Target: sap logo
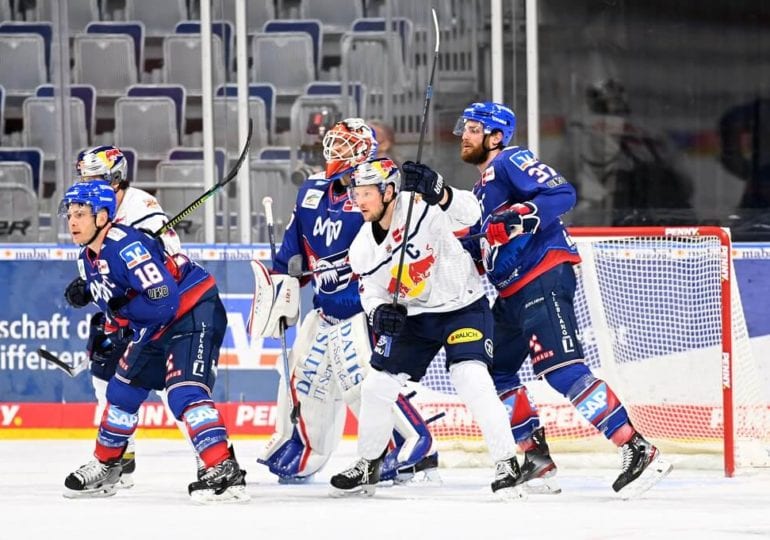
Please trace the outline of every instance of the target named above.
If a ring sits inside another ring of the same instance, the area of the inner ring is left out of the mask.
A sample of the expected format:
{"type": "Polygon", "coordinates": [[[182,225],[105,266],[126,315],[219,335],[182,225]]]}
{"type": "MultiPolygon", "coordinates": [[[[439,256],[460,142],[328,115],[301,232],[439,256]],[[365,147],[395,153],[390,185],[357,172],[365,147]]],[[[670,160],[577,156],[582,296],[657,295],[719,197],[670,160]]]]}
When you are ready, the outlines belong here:
{"type": "Polygon", "coordinates": [[[219,413],[215,408],[209,407],[198,407],[189,411],[184,415],[186,423],[193,429],[198,428],[200,425],[218,421],[219,417],[219,413]]]}
{"type": "Polygon", "coordinates": [[[107,423],[112,426],[121,426],[132,430],[138,423],[138,416],[135,414],[130,414],[113,406],[110,406],[108,412],[107,423]]]}
{"type": "Polygon", "coordinates": [[[577,407],[583,417],[590,421],[597,416],[597,413],[605,411],[607,407],[607,392],[601,389],[599,389],[594,392],[584,401],[577,407]]]}
{"type": "Polygon", "coordinates": [[[327,218],[323,220],[318,216],[315,221],[313,229],[313,236],[326,236],[325,241],[327,248],[339,237],[342,227],[342,221],[333,221],[327,218]]]}

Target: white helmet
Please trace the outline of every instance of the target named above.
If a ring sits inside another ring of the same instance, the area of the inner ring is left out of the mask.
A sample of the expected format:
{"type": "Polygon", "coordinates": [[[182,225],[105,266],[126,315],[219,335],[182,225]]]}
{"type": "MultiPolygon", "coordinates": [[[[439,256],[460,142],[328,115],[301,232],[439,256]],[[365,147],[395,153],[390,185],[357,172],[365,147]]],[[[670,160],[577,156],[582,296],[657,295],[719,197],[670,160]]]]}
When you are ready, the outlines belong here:
{"type": "Polygon", "coordinates": [[[377,151],[377,143],[374,132],[361,118],[347,118],[334,125],[325,135],[323,139],[323,156],[326,163],[326,179],[333,179],[349,172],[355,166],[375,156],[377,151]]]}
{"type": "Polygon", "coordinates": [[[391,183],[394,187],[394,195],[399,192],[401,181],[401,177],[399,169],[391,159],[386,157],[382,157],[373,159],[356,166],[352,173],[350,189],[359,186],[371,185],[378,186],[380,193],[384,193],[386,188],[391,183]]]}
{"type": "Polygon", "coordinates": [[[128,184],[127,175],[127,160],[123,153],[117,147],[109,145],[99,146],[80,152],[77,159],[76,168],[77,172],[81,179],[91,177],[97,177],[108,182],[113,186],[118,185],[122,188],[126,188],[128,184]]]}

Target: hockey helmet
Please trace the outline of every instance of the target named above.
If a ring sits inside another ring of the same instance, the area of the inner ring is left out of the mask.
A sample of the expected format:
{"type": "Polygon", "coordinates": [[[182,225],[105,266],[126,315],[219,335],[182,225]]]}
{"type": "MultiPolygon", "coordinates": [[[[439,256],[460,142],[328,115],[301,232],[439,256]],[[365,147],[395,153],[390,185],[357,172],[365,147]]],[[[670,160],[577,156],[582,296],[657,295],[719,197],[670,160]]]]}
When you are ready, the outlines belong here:
{"type": "Polygon", "coordinates": [[[120,184],[126,182],[127,186],[127,160],[121,150],[114,146],[110,145],[102,145],[85,150],[79,153],[76,164],[76,169],[79,176],[83,179],[93,177],[98,177],[113,185],[120,184]]]}
{"type": "Polygon", "coordinates": [[[399,169],[391,159],[386,157],[381,157],[370,160],[356,166],[351,176],[351,183],[349,190],[351,199],[355,200],[353,193],[353,188],[361,186],[373,185],[379,188],[380,193],[384,193],[389,184],[394,185],[394,195],[398,193],[401,185],[401,177],[399,169]]]}
{"type": "Polygon", "coordinates": [[[75,183],[68,189],[59,205],[58,214],[63,217],[66,217],[69,206],[74,203],[91,206],[94,216],[102,209],[107,210],[109,220],[112,221],[115,216],[117,204],[115,191],[112,188],[109,183],[103,180],[93,180],[89,181],[75,183]]]}
{"type": "Polygon", "coordinates": [[[326,179],[334,179],[349,172],[356,166],[375,156],[377,151],[377,143],[374,132],[361,118],[347,118],[335,124],[325,135],[323,139],[323,156],[326,163],[326,179]]]}
{"type": "Polygon", "coordinates": [[[514,112],[509,108],[503,105],[492,102],[477,102],[469,105],[463,112],[457,122],[453,131],[453,135],[462,136],[466,121],[471,120],[479,122],[483,125],[485,134],[490,134],[497,130],[501,131],[503,136],[501,145],[505,146],[509,143],[515,133],[516,119],[514,112]]]}

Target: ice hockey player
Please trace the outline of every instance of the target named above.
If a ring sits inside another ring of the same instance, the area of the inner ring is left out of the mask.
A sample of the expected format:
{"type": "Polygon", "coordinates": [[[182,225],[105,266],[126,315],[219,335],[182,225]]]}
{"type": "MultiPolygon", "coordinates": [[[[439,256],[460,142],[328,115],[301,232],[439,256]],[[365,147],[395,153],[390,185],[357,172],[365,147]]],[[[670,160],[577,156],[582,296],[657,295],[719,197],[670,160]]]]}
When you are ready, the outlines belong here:
{"type": "MultiPolygon", "coordinates": [[[[101,145],[79,152],[75,166],[80,182],[99,179],[108,182],[116,193],[117,207],[114,222],[153,232],[161,228],[169,220],[155,197],[144,191],[129,185],[128,174],[128,160],[119,148],[109,145],[101,145]]],[[[95,416],[100,417],[105,408],[107,383],[115,371],[118,361],[123,351],[111,345],[104,345],[104,313],[98,312],[92,317],[88,348],[92,383],[98,404],[95,416]]],[[[65,298],[70,305],[76,308],[86,307],[91,300],[83,279],[78,276],[65,289],[65,298]]],[[[121,461],[123,472],[119,487],[128,488],[134,485],[133,474],[136,468],[134,439],[132,435],[121,461]]],[[[173,255],[181,251],[180,241],[174,230],[170,229],[161,236],[166,253],[173,255]]],[[[159,395],[169,412],[165,392],[159,391],[159,395]]],[[[180,431],[186,436],[186,428],[180,423],[180,431]]],[[[203,472],[199,461],[199,472],[203,472]]]]}
{"type": "Polygon", "coordinates": [[[183,421],[196,451],[207,471],[187,488],[192,499],[198,502],[236,501],[249,500],[245,488],[245,471],[241,470],[228,443],[226,428],[212,400],[219,349],[226,330],[226,314],[213,277],[201,267],[180,254],[169,256],[158,240],[132,227],[113,223],[116,213],[116,195],[110,184],[102,180],[75,183],[65,194],[58,213],[66,218],[73,241],[82,247],[78,262],[79,271],[91,300],[105,315],[105,337],[117,348],[126,350],[119,358],[115,374],[110,377],[106,391],[107,402],[98,430],[93,460],[67,476],[65,498],[114,496],[122,471],[121,460],[138,423],[138,410],[152,389],[167,391],[169,406],[177,420],[183,421]]]}
{"type": "Polygon", "coordinates": [[[349,254],[352,273],[359,275],[362,306],[378,339],[371,360],[371,370],[362,384],[358,447],[359,460],[350,468],[331,477],[330,495],[374,494],[393,421],[388,412],[407,380],[419,381],[442,346],[446,349],[446,367],[458,394],[478,422],[496,468],[492,491],[502,498],[521,498],[523,494],[519,487],[521,475],[516,457],[516,448],[504,406],[497,397],[488,369],[492,360],[492,316],[480,278],[470,257],[453,233],[474,225],[480,217],[479,205],[470,192],[444,186],[442,178],[422,165],[409,162],[404,163],[404,190],[419,192],[421,200],[415,199],[409,230],[405,231],[410,198],[408,193],[400,193],[401,174],[391,159],[379,158],[358,166],[352,175],[351,200],[360,210],[366,222],[352,243],[349,254]],[[403,268],[398,269],[404,249],[403,268]],[[396,293],[400,303],[392,303],[396,293]]]}
{"type": "Polygon", "coordinates": [[[493,375],[498,393],[510,411],[514,437],[525,454],[522,472],[526,481],[555,474],[556,466],[551,458],[537,412],[517,373],[526,357],[530,356],[535,373],[568,399],[584,418],[622,450],[622,471],[611,487],[625,497],[634,496],[650,488],[671,470],[671,465],[663,460],[658,449],[637,432],[620,400],[605,381],[596,378],[585,363],[573,301],[576,287],[576,277],[573,266],[581,261],[577,250],[559,217],[575,206],[576,191],[557,171],[537,159],[528,148],[517,146],[506,147],[515,132],[515,116],[512,110],[501,104],[486,102],[469,105],[458,120],[454,133],[461,138],[461,159],[478,167],[481,176],[472,189],[482,207],[482,221],[471,230],[471,234],[486,231],[480,241],[466,241],[465,245],[483,266],[487,276],[499,294],[493,308],[495,322],[493,375]]]}
{"type": "MultiPolygon", "coordinates": [[[[347,118],[333,126],[322,138],[326,170],[311,177],[300,187],[294,210],[275,261],[272,274],[256,261],[253,265],[257,285],[249,330],[255,336],[278,336],[280,317],[293,324],[299,316],[298,294],[273,294],[273,290],[297,288],[296,278],[287,275],[290,259],[301,257],[301,270],[312,271],[313,307],[300,326],[289,358],[291,389],[301,407],[297,426],[290,422],[291,408],[284,384],[279,384],[277,429],[258,460],[285,483],[306,481],[326,464],[342,437],[347,405],[357,417],[359,409],[361,384],[368,370],[372,346],[370,331],[360,303],[357,278],[348,266],[348,248],[363,223],[362,215],[349,199],[346,187],[353,167],[374,155],[377,147],[375,134],[361,118],[347,118]]],[[[401,394],[392,410],[396,427],[382,480],[439,482],[437,467],[438,457],[430,432],[416,408],[401,394]]]]}

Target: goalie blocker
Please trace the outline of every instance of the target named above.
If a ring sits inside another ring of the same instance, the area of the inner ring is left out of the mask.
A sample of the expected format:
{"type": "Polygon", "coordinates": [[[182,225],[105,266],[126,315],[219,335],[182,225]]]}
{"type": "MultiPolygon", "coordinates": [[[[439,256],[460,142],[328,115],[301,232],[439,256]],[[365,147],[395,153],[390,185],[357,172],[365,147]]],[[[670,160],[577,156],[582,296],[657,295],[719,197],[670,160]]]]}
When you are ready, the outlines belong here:
{"type": "MultiPolygon", "coordinates": [[[[265,465],[285,483],[301,483],[307,481],[327,463],[343,435],[347,405],[357,418],[360,407],[360,385],[369,369],[371,350],[370,332],[363,311],[343,321],[331,320],[314,309],[304,319],[289,356],[290,386],[294,399],[288,399],[285,383],[278,386],[276,431],[257,460],[265,465]],[[295,426],[290,420],[291,402],[299,402],[301,413],[295,426]]],[[[381,480],[409,481],[417,471],[427,479],[437,481],[437,456],[430,431],[418,411],[405,396],[400,396],[392,410],[395,418],[395,430],[384,461],[381,480]]],[[[272,274],[260,261],[252,261],[256,287],[248,326],[251,337],[278,337],[280,330],[279,320],[284,317],[288,325],[296,324],[299,318],[299,284],[296,278],[282,274],[272,274]]]]}

